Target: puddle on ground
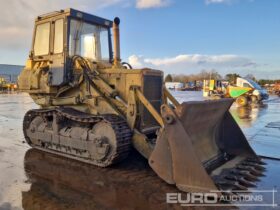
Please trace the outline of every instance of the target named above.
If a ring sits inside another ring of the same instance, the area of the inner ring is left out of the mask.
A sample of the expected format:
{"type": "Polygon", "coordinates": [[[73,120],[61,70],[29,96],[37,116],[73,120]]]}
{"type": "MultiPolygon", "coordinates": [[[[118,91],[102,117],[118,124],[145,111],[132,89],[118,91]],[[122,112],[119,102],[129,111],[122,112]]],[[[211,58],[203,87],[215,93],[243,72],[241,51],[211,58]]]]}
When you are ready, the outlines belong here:
{"type": "MultiPolygon", "coordinates": [[[[159,179],[149,167],[147,161],[135,152],[124,162],[109,168],[99,168],[32,149],[22,143],[23,139],[22,130],[22,117],[26,111],[36,107],[28,96],[23,94],[0,96],[0,139],[0,209],[11,209],[15,210],[22,209],[50,209],[54,210],[73,209],[181,209],[180,205],[170,204],[166,204],[166,192],[178,192],[177,188],[167,184],[159,179]]],[[[263,106],[240,108],[235,107],[231,108],[231,112],[235,119],[237,121],[248,138],[254,136],[260,129],[265,127],[270,122],[280,121],[280,98],[275,98],[263,106]]],[[[266,160],[267,166],[266,176],[262,177],[261,181],[257,183],[257,189],[267,190],[278,189],[280,168],[279,162],[272,160],[266,160]]],[[[179,96],[180,100],[187,99],[193,100],[201,98],[201,92],[180,92],[179,96]]],[[[212,209],[207,207],[201,207],[198,209],[212,209]]],[[[275,202],[280,203],[279,195],[275,202]]],[[[243,207],[240,209],[257,209],[251,208],[243,207]]],[[[219,209],[226,209],[222,207],[219,209]]]]}

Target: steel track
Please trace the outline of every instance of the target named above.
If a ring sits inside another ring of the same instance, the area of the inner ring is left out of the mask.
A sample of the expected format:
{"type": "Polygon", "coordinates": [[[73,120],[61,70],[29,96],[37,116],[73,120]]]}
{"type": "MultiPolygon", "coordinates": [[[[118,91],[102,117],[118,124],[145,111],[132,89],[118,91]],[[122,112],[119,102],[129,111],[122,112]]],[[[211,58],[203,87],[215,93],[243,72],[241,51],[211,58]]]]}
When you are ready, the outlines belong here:
{"type": "Polygon", "coordinates": [[[132,133],[125,120],[120,117],[116,115],[111,114],[101,115],[93,115],[86,113],[80,112],[76,110],[71,108],[61,107],[62,108],[50,109],[35,109],[28,111],[24,117],[23,124],[23,130],[26,141],[31,147],[47,152],[58,155],[88,163],[102,167],[106,167],[110,165],[121,161],[127,157],[131,148],[131,141],[132,133]],[[55,144],[51,145],[48,140],[48,147],[43,144],[39,146],[32,143],[26,131],[29,127],[31,122],[36,116],[40,116],[44,118],[54,116],[54,115],[58,116],[79,124],[82,126],[92,126],[99,122],[104,121],[110,124],[114,131],[116,136],[116,143],[117,151],[110,159],[103,162],[97,161],[91,158],[86,158],[79,155],[79,153],[74,154],[71,150],[66,151],[61,149],[64,147],[69,147],[65,145],[59,145],[55,144]]]}

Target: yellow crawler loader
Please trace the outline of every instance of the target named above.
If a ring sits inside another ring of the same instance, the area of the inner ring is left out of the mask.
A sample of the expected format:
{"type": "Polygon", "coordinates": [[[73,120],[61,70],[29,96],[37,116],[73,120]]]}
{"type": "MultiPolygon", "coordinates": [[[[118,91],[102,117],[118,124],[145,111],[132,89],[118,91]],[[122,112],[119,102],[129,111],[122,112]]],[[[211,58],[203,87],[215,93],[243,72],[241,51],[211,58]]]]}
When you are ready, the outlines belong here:
{"type": "Polygon", "coordinates": [[[263,174],[264,168],[261,160],[250,147],[244,135],[228,110],[233,102],[232,98],[213,101],[198,101],[179,103],[164,87],[162,71],[147,68],[141,69],[133,69],[129,63],[121,62],[120,55],[119,26],[120,22],[118,17],[112,21],[72,9],[65,9],[36,17],[32,47],[26,65],[20,74],[18,84],[20,90],[29,93],[34,101],[41,108],[28,111],[24,117],[23,130],[26,141],[31,147],[102,167],[106,167],[125,159],[133,146],[140,153],[147,158],[151,167],[159,177],[168,183],[176,185],[180,190],[188,192],[208,192],[220,190],[243,190],[253,186],[258,177],[263,174]],[[111,42],[111,28],[113,32],[114,42],[111,42]]]}

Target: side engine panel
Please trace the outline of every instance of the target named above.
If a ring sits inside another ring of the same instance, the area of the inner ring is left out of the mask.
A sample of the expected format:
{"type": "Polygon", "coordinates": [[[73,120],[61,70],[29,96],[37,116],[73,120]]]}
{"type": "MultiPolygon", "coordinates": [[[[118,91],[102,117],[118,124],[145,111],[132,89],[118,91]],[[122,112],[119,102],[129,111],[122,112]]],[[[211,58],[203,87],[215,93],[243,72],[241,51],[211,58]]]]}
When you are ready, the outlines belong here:
{"type": "MultiPolygon", "coordinates": [[[[143,77],[143,94],[156,110],[160,113],[160,108],[163,102],[162,100],[163,96],[162,85],[163,87],[163,77],[160,75],[156,75],[144,74],[143,77]]],[[[149,128],[151,127],[158,126],[157,122],[148,110],[147,110],[141,103],[140,108],[141,124],[141,129],[149,128]]]]}
{"type": "Polygon", "coordinates": [[[25,67],[20,74],[18,80],[18,85],[20,90],[29,93],[36,93],[40,94],[43,93],[50,94],[58,92],[56,87],[52,87],[48,85],[49,77],[49,65],[47,61],[41,61],[35,62],[31,60],[28,60],[25,67]]]}
{"type": "MultiPolygon", "coordinates": [[[[139,87],[141,91],[154,108],[160,113],[160,108],[163,102],[163,74],[161,71],[149,69],[135,70],[137,69],[129,70],[121,69],[117,70],[113,69],[108,70],[102,72],[102,77],[107,81],[109,85],[115,88],[123,99],[130,105],[131,101],[131,97],[130,91],[131,87],[135,86],[139,87]]],[[[136,99],[137,119],[136,127],[141,130],[144,130],[149,128],[158,126],[157,122],[151,114],[145,107],[141,102],[136,99]]]]}

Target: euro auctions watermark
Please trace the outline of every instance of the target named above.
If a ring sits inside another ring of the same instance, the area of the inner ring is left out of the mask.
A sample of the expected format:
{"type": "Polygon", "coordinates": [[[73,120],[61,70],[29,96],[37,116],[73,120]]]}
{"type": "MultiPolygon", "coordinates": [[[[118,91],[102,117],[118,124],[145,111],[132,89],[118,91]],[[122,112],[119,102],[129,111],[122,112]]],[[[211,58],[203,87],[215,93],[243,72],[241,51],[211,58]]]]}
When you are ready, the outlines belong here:
{"type": "Polygon", "coordinates": [[[169,204],[178,204],[182,206],[237,206],[260,207],[278,207],[277,203],[275,202],[275,198],[278,191],[274,189],[272,190],[250,190],[250,192],[246,191],[236,190],[232,190],[230,194],[228,191],[212,191],[208,193],[166,193],[166,202],[169,204]]]}

